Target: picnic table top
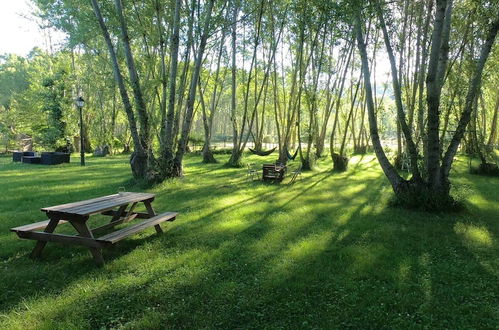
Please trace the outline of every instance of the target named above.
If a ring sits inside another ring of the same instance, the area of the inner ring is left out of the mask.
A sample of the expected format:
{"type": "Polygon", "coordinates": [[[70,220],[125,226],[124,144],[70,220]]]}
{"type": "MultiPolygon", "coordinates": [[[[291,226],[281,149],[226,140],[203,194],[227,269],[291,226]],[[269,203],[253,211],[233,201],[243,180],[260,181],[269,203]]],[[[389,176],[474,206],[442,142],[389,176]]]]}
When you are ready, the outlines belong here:
{"type": "Polygon", "coordinates": [[[151,201],[155,198],[155,194],[146,193],[124,192],[122,193],[109,195],[101,197],[75,202],[42,208],[41,211],[46,212],[56,212],[68,214],[72,214],[82,216],[87,216],[109,210],[119,206],[125,205],[138,202],[151,201]]]}

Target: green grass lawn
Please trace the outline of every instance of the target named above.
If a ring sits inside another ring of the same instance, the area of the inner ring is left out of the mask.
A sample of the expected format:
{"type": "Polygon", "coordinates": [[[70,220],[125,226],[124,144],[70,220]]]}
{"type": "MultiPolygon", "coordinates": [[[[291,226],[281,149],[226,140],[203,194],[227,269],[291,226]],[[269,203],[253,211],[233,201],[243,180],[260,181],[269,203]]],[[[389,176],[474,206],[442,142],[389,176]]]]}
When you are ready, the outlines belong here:
{"type": "MultiPolygon", "coordinates": [[[[473,176],[466,173],[466,161],[457,162],[451,181],[460,187],[454,191],[464,199],[467,210],[457,214],[439,215],[387,207],[391,191],[373,155],[353,157],[348,172],[340,174],[329,172],[329,161],[322,161],[314,172],[308,172],[295,184],[272,185],[245,181],[245,169],[227,169],[222,164],[204,165],[199,156],[191,155],[186,158],[185,178],[168,181],[149,190],[131,185],[128,157],[88,158],[86,167],[81,169],[75,156],[71,164],[48,166],[12,164],[6,156],[0,159],[0,328],[62,328],[208,328],[215,329],[260,328],[277,329],[358,328],[483,328],[497,329],[499,324],[499,182],[497,178],[473,176]],[[131,191],[147,191],[157,194],[154,206],[157,212],[179,211],[176,222],[166,223],[164,235],[157,235],[152,228],[118,243],[114,248],[104,251],[105,266],[98,269],[85,248],[48,243],[41,260],[32,261],[28,256],[35,242],[20,239],[8,228],[45,219],[39,208],[117,192],[121,185],[131,191]]],[[[248,161],[262,163],[274,160],[272,155],[266,158],[251,156],[248,161]]],[[[224,162],[227,156],[217,156],[224,162]]]]}

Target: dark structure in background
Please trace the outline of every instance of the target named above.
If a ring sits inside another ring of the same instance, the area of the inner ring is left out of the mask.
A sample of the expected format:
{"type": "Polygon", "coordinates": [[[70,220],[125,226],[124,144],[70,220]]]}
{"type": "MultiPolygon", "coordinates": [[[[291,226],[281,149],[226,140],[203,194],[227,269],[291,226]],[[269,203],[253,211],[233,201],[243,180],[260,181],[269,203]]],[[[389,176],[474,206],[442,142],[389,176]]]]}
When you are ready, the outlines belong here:
{"type": "Polygon", "coordinates": [[[34,156],[37,154],[34,152],[13,152],[13,162],[21,162],[24,155],[25,156],[34,156]]]}
{"type": "Polygon", "coordinates": [[[36,152],[13,152],[13,162],[19,162],[32,164],[55,165],[63,163],[70,163],[70,153],[54,152],[42,152],[40,157],[36,152]]]}
{"type": "Polygon", "coordinates": [[[69,163],[70,161],[70,154],[68,153],[54,152],[42,152],[41,157],[41,164],[48,165],[55,165],[63,163],[69,163]]]}

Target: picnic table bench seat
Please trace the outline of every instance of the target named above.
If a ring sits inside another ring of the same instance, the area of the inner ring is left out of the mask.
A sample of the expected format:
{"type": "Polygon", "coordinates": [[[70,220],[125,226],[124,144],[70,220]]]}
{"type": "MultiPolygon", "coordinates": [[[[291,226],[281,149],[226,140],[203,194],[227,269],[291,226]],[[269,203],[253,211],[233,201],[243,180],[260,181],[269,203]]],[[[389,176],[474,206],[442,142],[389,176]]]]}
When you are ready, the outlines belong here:
{"type": "Polygon", "coordinates": [[[166,212],[161,214],[160,214],[153,217],[140,222],[132,226],[121,229],[113,232],[104,236],[97,238],[97,241],[106,244],[114,244],[123,239],[127,237],[137,233],[149,227],[156,226],[165,221],[174,221],[178,213],[174,212],[166,212]]]}
{"type": "MultiPolygon", "coordinates": [[[[30,224],[20,226],[9,229],[13,232],[17,232],[15,233],[22,232],[31,231],[35,230],[44,229],[46,228],[50,221],[51,220],[46,220],[42,221],[30,224]]],[[[62,220],[60,220],[59,224],[65,223],[68,221],[62,220]]]]}

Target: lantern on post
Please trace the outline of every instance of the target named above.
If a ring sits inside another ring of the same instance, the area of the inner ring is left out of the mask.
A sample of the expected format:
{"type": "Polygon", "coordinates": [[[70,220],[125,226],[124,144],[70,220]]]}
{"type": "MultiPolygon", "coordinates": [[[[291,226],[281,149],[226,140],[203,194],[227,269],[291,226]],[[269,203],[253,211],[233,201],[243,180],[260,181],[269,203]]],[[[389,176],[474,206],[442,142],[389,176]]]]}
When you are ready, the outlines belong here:
{"type": "Polygon", "coordinates": [[[84,99],[80,96],[76,99],[76,105],[79,111],[80,121],[80,160],[81,166],[85,166],[84,144],[83,129],[83,121],[82,110],[85,103],[84,99]]]}

